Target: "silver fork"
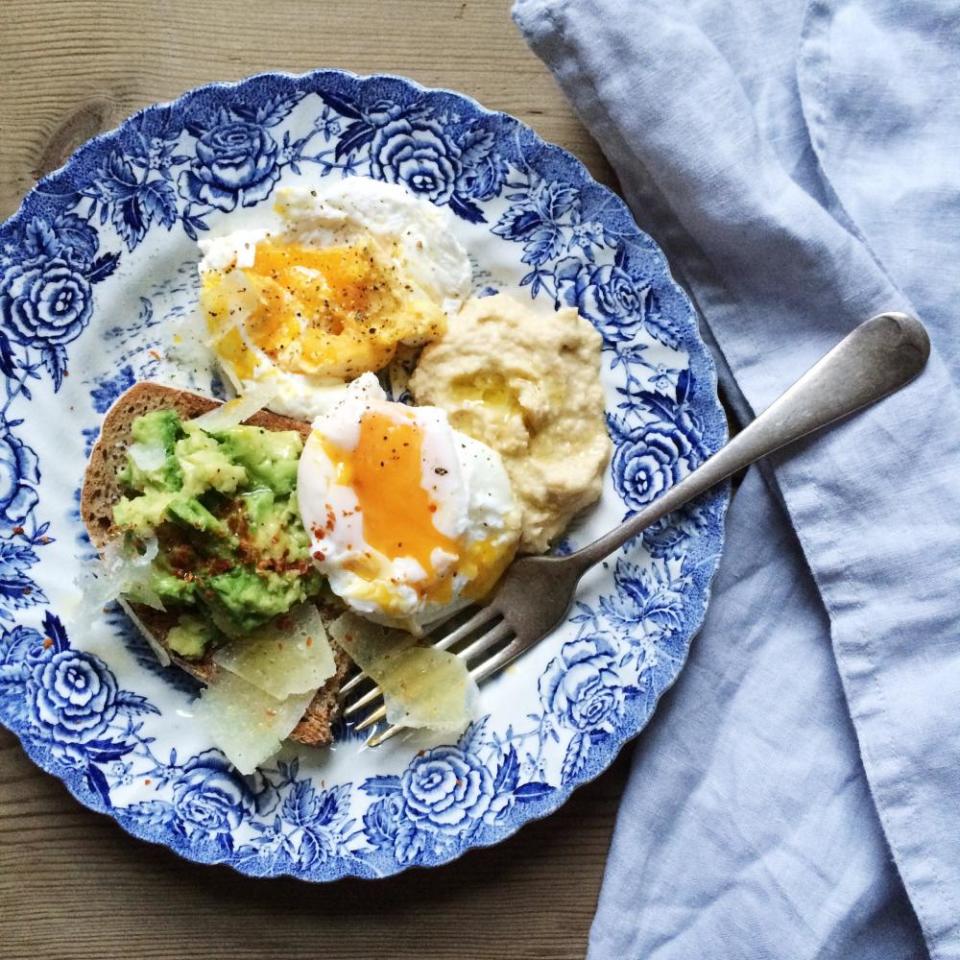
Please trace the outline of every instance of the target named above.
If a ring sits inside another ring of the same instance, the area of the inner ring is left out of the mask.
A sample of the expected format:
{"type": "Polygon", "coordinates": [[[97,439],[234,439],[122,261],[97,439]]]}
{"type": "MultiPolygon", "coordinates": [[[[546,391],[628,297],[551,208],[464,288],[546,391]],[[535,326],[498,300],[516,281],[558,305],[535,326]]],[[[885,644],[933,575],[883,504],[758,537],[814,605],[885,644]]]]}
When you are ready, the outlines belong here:
{"type": "MultiPolygon", "coordinates": [[[[791,443],[889,395],[915,378],[925,365],[931,345],[921,322],[902,313],[886,313],[874,317],[856,328],[752,422],[709,459],[639,513],[584,548],[564,557],[537,556],[518,559],[508,568],[491,598],[460,626],[446,634],[434,626],[432,644],[439,649],[453,649],[471,667],[471,674],[478,683],[497,673],[555,628],[564,618],[574,598],[576,587],[585,572],[657,521],[754,462],[791,443]]],[[[355,728],[362,731],[383,719],[386,713],[378,686],[362,692],[370,682],[361,672],[342,687],[345,716],[353,716],[367,706],[372,711],[355,728]]],[[[404,728],[395,725],[367,739],[368,746],[378,746],[404,728]]]]}

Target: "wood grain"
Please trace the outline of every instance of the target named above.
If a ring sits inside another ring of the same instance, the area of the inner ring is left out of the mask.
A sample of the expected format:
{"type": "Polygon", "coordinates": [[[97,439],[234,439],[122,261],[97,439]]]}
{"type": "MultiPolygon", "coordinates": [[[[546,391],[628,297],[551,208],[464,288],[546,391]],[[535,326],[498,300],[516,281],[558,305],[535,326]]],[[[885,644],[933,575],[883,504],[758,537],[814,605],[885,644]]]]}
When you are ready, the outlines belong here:
{"type": "MultiPolygon", "coordinates": [[[[436,870],[416,870],[385,881],[348,881],[318,887],[286,879],[258,882],[223,868],[200,867],[128,836],[111,820],[80,807],[58,781],[37,771],[12,735],[0,730],[0,956],[5,960],[116,958],[197,960],[328,957],[346,960],[578,958],[583,956],[626,766],[623,758],[599,780],[577,792],[561,811],[494,848],[472,852],[454,864],[436,870]]],[[[489,107],[512,113],[583,159],[597,178],[611,183],[609,169],[543,67],[528,51],[511,23],[506,0],[261,0],[198,3],[194,0],[0,0],[0,217],[12,213],[37,176],[60,165],[77,145],[150,102],[172,98],[195,85],[279,68],[296,72],[324,66],[407,75],[425,84],[461,89],[489,107]]]]}
{"type": "Polygon", "coordinates": [[[413,871],[382,881],[348,880],[316,886],[288,879],[254,880],[222,867],[200,867],[125,834],[112,820],[86,810],[70,798],[60,783],[34,769],[11,734],[0,733],[0,955],[7,960],[49,958],[59,960],[198,960],[326,957],[338,960],[423,960],[428,957],[455,960],[572,960],[583,957],[615,810],[627,770],[623,756],[603,777],[579,791],[553,817],[525,826],[516,836],[493,848],[473,851],[446,867],[413,871]]]}
{"type": "Polygon", "coordinates": [[[406,75],[426,85],[452,87],[474,96],[489,108],[508,111],[531,124],[541,135],[579,155],[598,178],[608,183],[613,178],[597,147],[578,122],[547,71],[529,51],[510,20],[506,0],[287,0],[199,3],[189,0],[70,0],[2,0],[0,13],[0,216],[9,216],[37,176],[60,165],[79,144],[149,103],[173,98],[201,83],[236,79],[265,70],[303,71],[320,67],[340,67],[359,73],[385,72],[406,75]]]}

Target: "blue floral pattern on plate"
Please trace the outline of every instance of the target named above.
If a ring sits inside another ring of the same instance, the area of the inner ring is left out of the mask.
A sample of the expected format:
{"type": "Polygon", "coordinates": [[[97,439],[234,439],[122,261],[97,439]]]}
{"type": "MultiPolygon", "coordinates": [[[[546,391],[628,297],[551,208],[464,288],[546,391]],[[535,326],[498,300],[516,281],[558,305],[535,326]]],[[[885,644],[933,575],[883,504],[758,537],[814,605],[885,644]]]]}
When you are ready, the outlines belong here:
{"type": "Polygon", "coordinates": [[[158,664],[115,605],[94,627],[77,622],[77,592],[68,582],[92,552],[78,515],[76,486],[103,414],[118,395],[138,379],[156,377],[218,393],[221,387],[212,369],[184,374],[164,358],[165,330],[191,316],[196,302],[196,238],[268,202],[277,185],[363,175],[398,184],[450,212],[455,231],[475,259],[475,292],[527,295],[540,310],[574,305],[603,335],[608,424],[615,448],[603,499],[556,548],[565,553],[645,505],[722,443],[725,432],[712,368],[690,307],[653,242],[638,230],[620,199],[591,180],[580,163],[515,120],[451,92],[425,89],[403,79],[321,71],[299,77],[271,74],[193,91],[174,103],[150,108],[80,149],[63,169],[42,180],[0,234],[0,713],[33,758],[91,808],[109,813],[129,831],[201,862],[224,862],[254,875],[290,874],[310,880],[386,875],[411,865],[442,864],[474,846],[492,844],[560,805],[574,788],[599,773],[641,728],[680,669],[702,616],[721,545],[726,494],[722,491],[654,526],[587,583],[566,624],[483,692],[484,714],[453,744],[418,738],[362,753],[348,728],[334,751],[285,750],[270,767],[242,778],[187,719],[196,684],[158,664]]]}

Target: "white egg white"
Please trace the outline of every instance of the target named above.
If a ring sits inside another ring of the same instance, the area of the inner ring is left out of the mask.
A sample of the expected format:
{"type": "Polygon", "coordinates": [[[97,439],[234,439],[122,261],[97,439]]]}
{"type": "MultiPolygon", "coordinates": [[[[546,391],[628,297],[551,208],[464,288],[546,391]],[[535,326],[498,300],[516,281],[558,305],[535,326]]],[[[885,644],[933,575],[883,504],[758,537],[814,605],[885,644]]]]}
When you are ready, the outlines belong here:
{"type": "Polygon", "coordinates": [[[384,241],[397,243],[401,252],[400,259],[416,281],[454,313],[470,292],[471,268],[465,250],[453,234],[450,214],[399,186],[363,177],[351,177],[323,190],[310,190],[303,188],[282,188],[277,191],[276,209],[283,218],[291,235],[306,245],[323,246],[349,242],[360,232],[366,232],[384,241]]]}

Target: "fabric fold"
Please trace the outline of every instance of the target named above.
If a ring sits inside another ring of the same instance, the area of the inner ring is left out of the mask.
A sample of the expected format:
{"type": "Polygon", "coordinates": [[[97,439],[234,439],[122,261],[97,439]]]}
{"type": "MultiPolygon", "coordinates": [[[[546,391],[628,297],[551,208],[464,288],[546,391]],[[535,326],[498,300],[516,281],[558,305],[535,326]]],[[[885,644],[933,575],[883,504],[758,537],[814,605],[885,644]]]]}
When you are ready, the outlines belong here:
{"type": "Polygon", "coordinates": [[[960,279],[947,265],[956,260],[960,218],[960,98],[951,90],[949,78],[960,76],[960,12],[952,0],[865,0],[854,3],[818,0],[807,7],[798,53],[797,70],[801,103],[818,163],[846,210],[895,279],[933,329],[939,350],[955,378],[960,366],[960,340],[947,334],[956,316],[960,279]]]}
{"type": "Polygon", "coordinates": [[[728,514],[727,547],[716,577],[707,618],[681,676],[638,741],[629,784],[621,807],[589,947],[595,960],[710,957],[869,960],[923,957],[922,939],[875,815],[829,644],[827,617],[788,521],[756,469],[751,471],[734,497],[728,514]],[[773,611],[780,629],[770,630],[773,611]]]}

